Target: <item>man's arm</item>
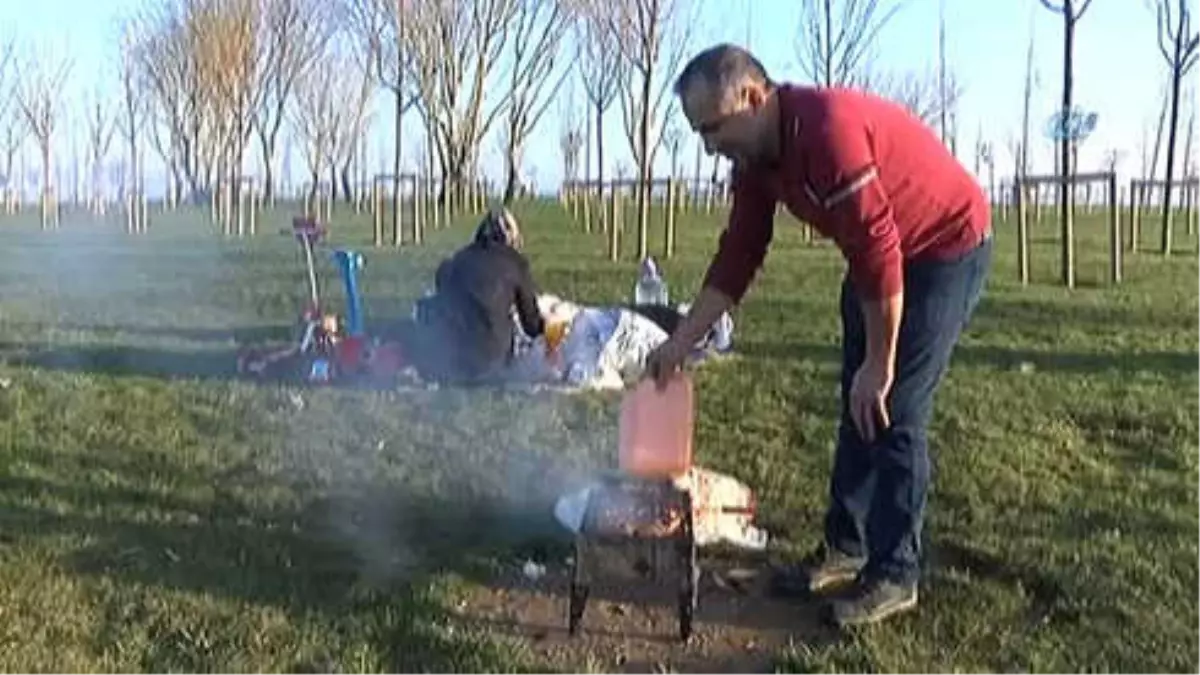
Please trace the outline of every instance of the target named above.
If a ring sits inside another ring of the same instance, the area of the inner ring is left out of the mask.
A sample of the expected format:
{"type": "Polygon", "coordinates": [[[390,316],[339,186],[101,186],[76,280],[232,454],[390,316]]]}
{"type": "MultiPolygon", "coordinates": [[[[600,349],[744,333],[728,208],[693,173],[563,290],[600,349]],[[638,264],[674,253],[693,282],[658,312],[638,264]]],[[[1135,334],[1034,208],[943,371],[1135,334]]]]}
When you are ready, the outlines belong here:
{"type": "Polygon", "coordinates": [[[852,109],[835,108],[829,112],[829,120],[811,135],[809,167],[810,186],[833,229],[835,238],[849,264],[850,277],[862,305],[866,335],[866,365],[892,373],[904,301],[902,256],[899,237],[890,200],[883,187],[867,127],[852,109]]]}
{"type": "Polygon", "coordinates": [[[732,194],[733,203],[728,226],[720,238],[718,248],[704,278],[701,289],[694,303],[671,337],[689,347],[699,341],[724,312],[740,302],[765,259],[773,234],[776,194],[765,177],[752,171],[736,169],[733,177],[732,194]]]}

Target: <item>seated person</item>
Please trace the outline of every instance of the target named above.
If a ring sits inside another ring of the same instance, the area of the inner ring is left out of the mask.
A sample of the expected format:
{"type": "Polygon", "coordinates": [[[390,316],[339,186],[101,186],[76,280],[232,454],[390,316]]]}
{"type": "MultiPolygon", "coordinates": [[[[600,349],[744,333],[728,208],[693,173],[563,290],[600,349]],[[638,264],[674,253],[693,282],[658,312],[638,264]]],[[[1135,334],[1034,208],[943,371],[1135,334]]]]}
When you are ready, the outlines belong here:
{"type": "Polygon", "coordinates": [[[416,314],[420,343],[412,350],[416,367],[424,379],[453,382],[480,382],[502,377],[511,357],[515,330],[514,311],[523,333],[535,339],[543,334],[546,326],[537,306],[537,293],[528,261],[520,252],[522,241],[516,220],[505,208],[492,210],[479,225],[472,242],[441,263],[436,272],[434,294],[417,302],[416,314]]]}

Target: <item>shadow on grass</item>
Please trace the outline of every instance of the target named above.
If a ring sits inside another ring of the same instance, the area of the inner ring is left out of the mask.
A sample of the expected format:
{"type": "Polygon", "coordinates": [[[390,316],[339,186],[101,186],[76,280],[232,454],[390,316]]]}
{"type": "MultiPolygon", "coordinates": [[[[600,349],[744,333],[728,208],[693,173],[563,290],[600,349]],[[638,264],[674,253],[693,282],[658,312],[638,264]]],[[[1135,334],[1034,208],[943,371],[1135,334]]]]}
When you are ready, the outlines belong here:
{"type": "MultiPolygon", "coordinates": [[[[550,615],[510,614],[507,620],[452,612],[445,598],[429,589],[434,575],[449,571],[480,585],[504,603],[529,583],[520,573],[523,560],[538,560],[554,568],[571,553],[570,542],[551,515],[549,504],[514,504],[476,495],[447,478],[434,489],[375,484],[350,494],[332,494],[310,485],[274,485],[248,465],[197,474],[195,467],[141,466],[113,454],[93,453],[85,456],[60,458],[32,475],[0,474],[0,550],[48,541],[65,543],[62,566],[76,573],[130,584],[279,608],[301,620],[318,615],[373,645],[387,670],[436,672],[491,669],[512,659],[471,631],[448,636],[437,627],[453,625],[516,638],[566,631],[566,586],[548,579],[536,588],[549,597],[550,615]],[[304,497],[279,504],[260,502],[256,494],[276,494],[280,486],[304,497]],[[161,483],[161,475],[186,476],[178,485],[161,483]]],[[[836,639],[834,633],[818,624],[815,607],[762,601],[715,590],[710,582],[702,591],[697,624],[772,631],[811,643],[836,639]]],[[[588,631],[615,639],[638,638],[639,623],[630,631],[605,610],[605,601],[675,608],[669,581],[666,593],[656,596],[637,585],[596,585],[585,624],[588,631]]],[[[204,671],[221,667],[221,655],[200,649],[188,639],[162,635],[142,665],[157,672],[172,670],[204,671]]],[[[328,661],[284,663],[287,670],[330,672],[340,655],[330,653],[328,661]]],[[[646,638],[674,643],[674,629],[669,628],[646,638]]],[[[114,616],[111,621],[129,621],[129,616],[114,616]]]]}
{"type": "MultiPolygon", "coordinates": [[[[0,476],[0,552],[45,540],[67,543],[61,564],[72,572],[143,586],[280,608],[303,622],[318,614],[335,627],[371,644],[388,672],[473,672],[512,662],[493,645],[470,635],[454,635],[438,629],[457,621],[429,585],[429,572],[459,567],[501,543],[486,534],[493,523],[475,515],[478,508],[444,500],[390,494],[363,494],[354,499],[321,497],[295,509],[246,504],[233,492],[237,481],[252,481],[254,476],[226,480],[214,475],[217,495],[210,501],[180,497],[166,490],[105,486],[84,477],[73,483],[53,479],[0,476]],[[384,523],[368,521],[370,514],[385,514],[384,523]]],[[[165,626],[143,658],[143,667],[154,672],[223,670],[222,654],[190,637],[185,627],[165,626]]],[[[339,655],[331,652],[323,658],[306,655],[279,667],[295,672],[339,672],[339,655]]],[[[125,607],[101,626],[97,641],[119,641],[120,623],[131,620],[125,607]]],[[[150,484],[154,477],[118,461],[111,466],[128,485],[150,484]]],[[[87,462],[92,475],[113,475],[104,459],[87,462]]]]}
{"type": "MultiPolygon", "coordinates": [[[[638,571],[653,567],[649,548],[610,546],[592,550],[587,559],[593,564],[589,596],[579,636],[628,637],[669,645],[678,644],[678,590],[683,573],[670,563],[670,554],[659,552],[659,573],[652,575],[638,571]],[[656,621],[633,623],[630,616],[647,610],[654,611],[656,621]],[[619,605],[639,608],[630,612],[619,605]]],[[[769,572],[766,559],[760,554],[739,551],[703,549],[698,558],[701,575],[695,623],[701,633],[705,627],[746,629],[811,643],[835,639],[837,634],[823,622],[821,604],[813,600],[787,601],[769,596],[765,585],[769,572]],[[733,585],[715,580],[733,568],[756,573],[754,581],[733,585]]],[[[542,561],[550,568],[550,574],[534,583],[524,577],[517,559],[508,568],[487,570],[473,578],[501,598],[524,594],[539,596],[550,613],[540,613],[544,621],[478,618],[489,625],[503,627],[513,634],[550,633],[566,636],[570,588],[570,566],[563,560],[577,554],[560,539],[561,556],[542,561]]]]}
{"type": "Polygon", "coordinates": [[[162,338],[193,342],[208,342],[243,345],[293,339],[299,327],[296,323],[253,326],[234,328],[175,327],[135,324],[99,323],[45,322],[13,324],[12,328],[19,332],[33,331],[40,333],[50,330],[85,334],[103,338],[120,335],[128,335],[152,338],[162,338]]]}
{"type": "Polygon", "coordinates": [[[237,370],[239,350],[230,348],[196,351],[114,345],[53,346],[41,344],[10,343],[0,343],[0,357],[10,364],[56,371],[92,374],[158,377],[165,379],[233,379],[239,377],[237,370]]]}
{"type": "Polygon", "coordinates": [[[1078,621],[1081,617],[1077,610],[1064,606],[1068,593],[1057,579],[1034,568],[1014,563],[980,549],[943,537],[933,542],[925,563],[932,572],[934,577],[942,576],[941,583],[946,583],[944,572],[954,570],[966,572],[975,578],[991,580],[1022,589],[1029,597],[1026,617],[1030,625],[1040,625],[1052,620],[1071,622],[1078,621]]]}

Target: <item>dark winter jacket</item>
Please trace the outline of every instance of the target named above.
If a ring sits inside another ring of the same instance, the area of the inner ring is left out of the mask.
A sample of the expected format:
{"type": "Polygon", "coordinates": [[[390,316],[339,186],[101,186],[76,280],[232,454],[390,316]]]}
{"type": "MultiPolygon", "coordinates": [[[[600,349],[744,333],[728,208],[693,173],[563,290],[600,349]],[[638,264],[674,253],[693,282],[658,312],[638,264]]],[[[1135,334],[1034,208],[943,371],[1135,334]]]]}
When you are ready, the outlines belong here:
{"type": "Polygon", "coordinates": [[[427,330],[428,341],[423,350],[424,374],[435,379],[468,380],[487,378],[508,362],[514,339],[512,312],[515,305],[522,329],[530,338],[543,335],[544,323],[537,306],[537,293],[528,262],[519,251],[505,243],[485,238],[479,238],[442,262],[437,270],[435,295],[423,301],[419,311],[420,321],[427,330]]]}

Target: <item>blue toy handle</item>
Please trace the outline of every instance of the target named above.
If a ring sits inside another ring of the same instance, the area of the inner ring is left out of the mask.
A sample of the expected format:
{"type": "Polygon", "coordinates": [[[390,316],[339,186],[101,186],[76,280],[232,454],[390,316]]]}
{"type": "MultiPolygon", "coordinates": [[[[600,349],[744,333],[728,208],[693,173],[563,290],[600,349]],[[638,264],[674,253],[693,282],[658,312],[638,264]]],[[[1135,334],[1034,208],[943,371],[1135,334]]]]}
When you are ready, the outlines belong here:
{"type": "Polygon", "coordinates": [[[351,336],[362,336],[364,333],[361,298],[358,287],[358,273],[364,265],[364,258],[360,253],[346,249],[338,249],[333,254],[334,260],[340,270],[347,300],[347,333],[351,336]]]}

